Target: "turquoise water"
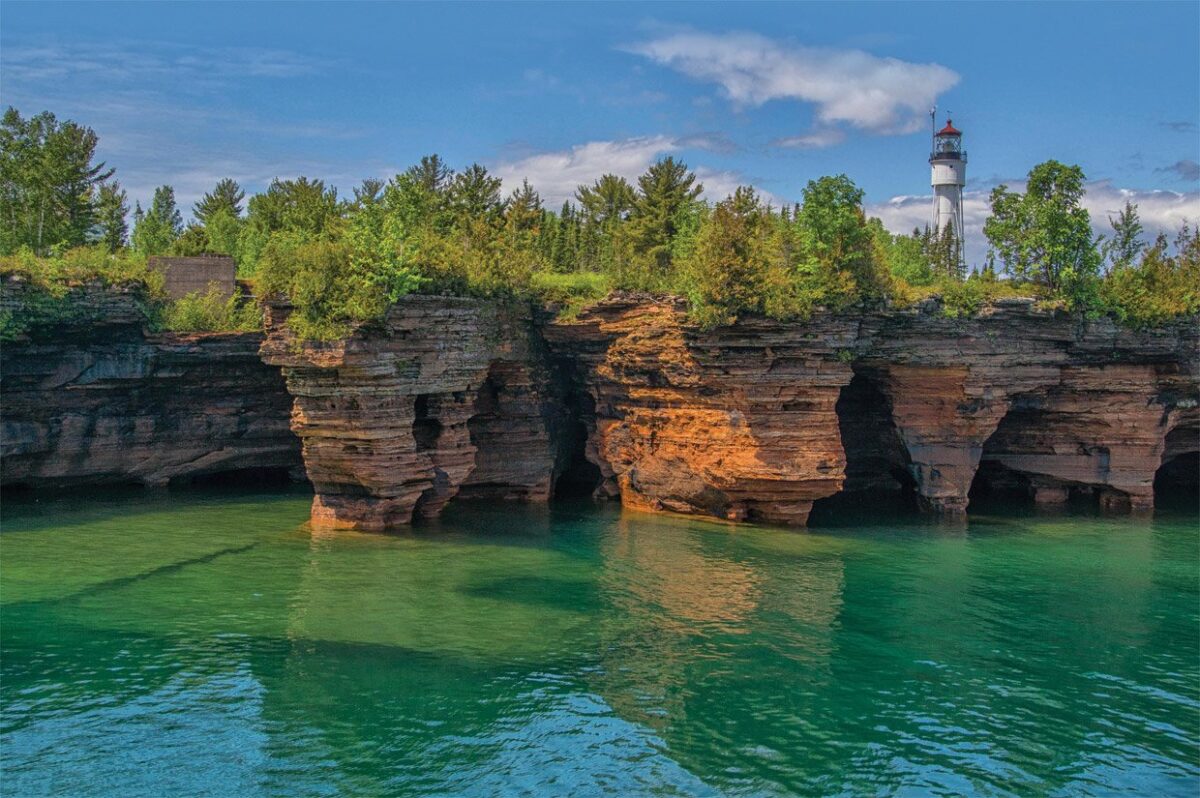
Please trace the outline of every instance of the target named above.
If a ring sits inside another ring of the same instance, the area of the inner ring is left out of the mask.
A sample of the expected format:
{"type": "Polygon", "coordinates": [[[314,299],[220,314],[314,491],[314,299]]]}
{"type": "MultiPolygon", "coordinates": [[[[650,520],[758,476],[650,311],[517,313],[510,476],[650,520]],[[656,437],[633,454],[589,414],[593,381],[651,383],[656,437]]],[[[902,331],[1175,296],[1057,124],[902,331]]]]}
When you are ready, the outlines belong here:
{"type": "Polygon", "coordinates": [[[452,508],[445,520],[397,535],[313,532],[306,524],[309,497],[302,494],[184,493],[155,498],[137,494],[5,503],[0,572],[0,793],[9,796],[636,795],[1196,795],[1200,788],[1200,553],[1195,516],[1144,521],[1083,517],[981,516],[966,530],[897,523],[795,532],[626,513],[610,506],[452,508]]]}

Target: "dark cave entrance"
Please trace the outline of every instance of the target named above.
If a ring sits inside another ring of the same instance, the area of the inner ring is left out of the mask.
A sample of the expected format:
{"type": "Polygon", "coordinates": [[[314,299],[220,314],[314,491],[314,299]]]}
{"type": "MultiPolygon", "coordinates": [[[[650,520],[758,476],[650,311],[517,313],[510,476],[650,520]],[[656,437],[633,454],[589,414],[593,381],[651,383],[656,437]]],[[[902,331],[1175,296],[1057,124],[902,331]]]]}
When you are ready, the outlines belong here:
{"type": "MultiPolygon", "coordinates": [[[[1068,429],[1077,422],[1072,416],[1046,409],[1047,396],[1032,392],[1016,396],[995,430],[983,444],[979,464],[968,492],[968,510],[978,512],[1070,506],[1077,510],[1098,508],[1103,500],[1114,507],[1129,500],[1123,492],[1090,484],[1062,480],[1046,474],[1022,471],[1019,467],[1021,458],[1055,454],[1055,430],[1068,429]]],[[[1110,452],[1106,447],[1079,445],[1078,454],[1095,460],[1097,470],[1106,471],[1110,452]]]]}
{"type": "Polygon", "coordinates": [[[876,379],[869,372],[857,370],[850,382],[842,388],[836,406],[841,439],[846,458],[845,480],[841,492],[815,502],[809,518],[809,526],[828,524],[840,518],[853,518],[884,513],[917,515],[916,484],[911,471],[911,458],[895,424],[891,403],[876,379]]]}
{"type": "Polygon", "coordinates": [[[282,487],[297,481],[294,477],[292,470],[286,467],[257,467],[226,470],[203,474],[178,476],[171,479],[168,484],[170,488],[183,487],[257,488],[282,487]]]}
{"type": "Polygon", "coordinates": [[[431,394],[421,394],[416,396],[414,403],[414,419],[412,427],[412,432],[418,452],[431,450],[435,449],[442,432],[442,425],[431,406],[431,394]]]}
{"type": "Polygon", "coordinates": [[[593,497],[604,479],[598,466],[587,458],[587,450],[589,423],[595,424],[595,404],[590,394],[579,387],[575,379],[568,379],[565,384],[572,387],[563,392],[568,414],[563,430],[563,443],[560,452],[560,462],[564,464],[555,481],[552,495],[554,499],[576,499],[593,497]]]}
{"type": "Polygon", "coordinates": [[[1200,427],[1188,426],[1179,426],[1169,432],[1166,437],[1162,464],[1156,472],[1154,482],[1155,507],[1200,512],[1200,427]]]}

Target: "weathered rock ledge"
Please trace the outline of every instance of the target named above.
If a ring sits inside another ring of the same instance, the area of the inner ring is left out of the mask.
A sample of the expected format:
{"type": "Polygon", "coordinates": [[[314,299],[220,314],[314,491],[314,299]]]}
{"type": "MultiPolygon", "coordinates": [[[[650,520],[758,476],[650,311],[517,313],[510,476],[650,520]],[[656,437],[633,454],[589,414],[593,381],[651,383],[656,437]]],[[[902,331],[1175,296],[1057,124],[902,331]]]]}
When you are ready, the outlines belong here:
{"type": "MultiPolygon", "coordinates": [[[[99,484],[130,483],[157,486],[241,470],[303,477],[299,446],[286,420],[291,401],[279,370],[264,364],[258,356],[261,334],[148,334],[143,331],[138,292],[97,286],[78,288],[77,315],[28,339],[0,346],[0,484],[36,488],[99,484]]],[[[20,288],[7,287],[6,298],[11,304],[21,301],[20,288]]]]}
{"type": "Polygon", "coordinates": [[[451,297],[409,296],[393,307],[382,324],[331,344],[297,342],[285,323],[291,308],[275,304],[268,311],[268,335],[261,350],[265,362],[281,367],[295,401],[291,426],[302,442],[305,465],[316,492],[312,515],[315,523],[376,530],[410,522],[413,516],[434,517],[454,496],[497,497],[534,501],[547,501],[562,463],[558,448],[566,410],[555,390],[544,348],[531,316],[479,300],[451,297]]]}
{"type": "Polygon", "coordinates": [[[1200,442],[1196,319],[1145,333],[1121,328],[1108,319],[1088,321],[1023,300],[1001,302],[969,320],[947,319],[934,306],[854,317],[819,315],[804,323],[748,319],[706,333],[687,323],[681,303],[640,297],[615,297],[582,314],[575,322],[550,324],[545,333],[557,353],[577,367],[575,386],[590,398],[588,456],[605,476],[601,491],[620,496],[628,506],[803,524],[814,501],[850,490],[873,502],[882,490],[911,488],[924,509],[949,516],[964,514],[972,493],[996,489],[1029,493],[1040,503],[1058,503],[1088,493],[1113,510],[1152,507],[1156,472],[1175,459],[1194,461],[1200,442]]]}
{"type": "Polygon", "coordinates": [[[313,522],[378,530],[438,514],[451,499],[479,497],[537,501],[579,491],[621,499],[628,507],[803,525],[816,504],[831,499],[870,505],[901,494],[936,515],[960,516],[973,499],[992,493],[1020,495],[1048,505],[1087,497],[1113,512],[1153,507],[1157,491],[1194,497],[1200,464],[1200,359],[1196,318],[1142,332],[1039,308],[1029,300],[1005,300],[969,319],[947,319],[936,306],[788,322],[751,318],[707,332],[690,323],[680,301],[659,297],[616,295],[569,321],[553,321],[532,308],[461,298],[412,295],[397,303],[382,322],[334,343],[299,343],[288,330],[286,304],[269,307],[267,335],[147,336],[112,296],[108,321],[4,346],[2,361],[3,483],[48,486],[135,480],[149,484],[244,468],[293,468],[300,462],[314,487],[313,522]]]}

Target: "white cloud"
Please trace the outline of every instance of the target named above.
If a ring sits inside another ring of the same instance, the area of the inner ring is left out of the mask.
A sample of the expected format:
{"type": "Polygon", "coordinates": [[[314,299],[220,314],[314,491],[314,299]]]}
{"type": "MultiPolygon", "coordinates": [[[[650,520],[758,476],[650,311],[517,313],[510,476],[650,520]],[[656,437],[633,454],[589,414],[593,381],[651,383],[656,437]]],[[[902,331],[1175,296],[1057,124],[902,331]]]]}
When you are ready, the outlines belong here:
{"type": "Polygon", "coordinates": [[[627,178],[631,182],[659,157],[679,149],[679,143],[671,137],[660,135],[615,141],[595,141],[573,146],[569,149],[535,154],[516,161],[498,164],[492,171],[504,181],[504,189],[508,191],[518,187],[523,179],[527,179],[549,206],[554,207],[573,197],[578,185],[591,183],[605,173],[611,173],[627,178]]]}
{"type": "Polygon", "coordinates": [[[779,147],[803,149],[818,149],[837,145],[845,139],[845,132],[838,128],[827,127],[816,129],[809,134],[782,138],[774,140],[772,144],[779,147]]]}
{"type": "MultiPolygon", "coordinates": [[[[540,153],[497,165],[491,170],[504,181],[504,190],[508,192],[520,186],[522,180],[527,180],[538,192],[548,207],[557,208],[564,200],[573,200],[578,186],[592,183],[602,175],[608,173],[618,175],[636,184],[636,178],[659,158],[687,148],[697,148],[722,151],[727,147],[723,138],[710,136],[679,138],[659,135],[612,141],[595,141],[573,146],[569,149],[540,153]]],[[[740,186],[752,182],[738,172],[700,166],[692,169],[704,187],[703,196],[712,201],[720,201],[740,186]]],[[[759,189],[765,200],[779,204],[778,197],[759,189]]]]}
{"type": "MultiPolygon", "coordinates": [[[[1114,187],[1110,181],[1095,181],[1087,184],[1083,205],[1088,210],[1095,233],[1103,236],[1112,232],[1107,218],[1116,215],[1127,200],[1136,204],[1148,240],[1163,232],[1172,239],[1182,224],[1187,223],[1195,228],[1200,221],[1200,192],[1180,192],[1157,190],[1139,190],[1114,187]]],[[[894,197],[884,202],[868,205],[865,209],[867,215],[880,218],[886,228],[894,233],[911,233],[914,227],[922,228],[932,220],[932,195],[915,196],[908,195],[894,197]]],[[[983,234],[983,225],[990,213],[989,191],[969,191],[964,194],[963,210],[967,261],[980,266],[983,262],[988,246],[983,234]]],[[[1023,182],[1009,183],[1010,190],[1024,191],[1023,182]]]]}
{"type": "Polygon", "coordinates": [[[925,115],[941,93],[956,85],[960,77],[953,70],[935,63],[919,64],[888,57],[878,57],[860,50],[821,48],[781,43],[754,33],[711,34],[685,31],[631,46],[626,49],[694,78],[719,84],[726,96],[738,105],[757,106],[776,99],[792,99],[816,104],[817,120],[824,125],[844,124],[875,133],[907,133],[923,126],[925,115]]]}

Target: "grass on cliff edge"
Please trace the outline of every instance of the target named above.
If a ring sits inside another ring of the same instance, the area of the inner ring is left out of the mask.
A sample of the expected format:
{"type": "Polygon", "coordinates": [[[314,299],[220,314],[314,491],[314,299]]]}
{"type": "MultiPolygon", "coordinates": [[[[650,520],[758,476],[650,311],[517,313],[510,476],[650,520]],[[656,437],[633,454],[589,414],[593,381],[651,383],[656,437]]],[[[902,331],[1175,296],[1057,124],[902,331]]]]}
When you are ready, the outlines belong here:
{"type": "Polygon", "coordinates": [[[254,331],[262,329],[262,309],[235,296],[225,300],[215,289],[205,294],[194,293],[175,301],[168,300],[163,291],[163,274],[148,267],[145,257],[128,251],[110,253],[100,247],[80,247],[42,259],[25,250],[13,256],[0,257],[0,291],[8,301],[10,293],[20,290],[20,300],[4,303],[7,307],[0,311],[0,341],[13,341],[38,330],[61,325],[81,325],[99,321],[91,317],[100,310],[81,301],[86,287],[98,283],[104,287],[136,287],[135,305],[143,315],[147,329],[186,332],[254,331]]]}

